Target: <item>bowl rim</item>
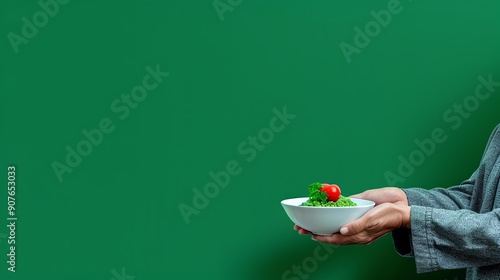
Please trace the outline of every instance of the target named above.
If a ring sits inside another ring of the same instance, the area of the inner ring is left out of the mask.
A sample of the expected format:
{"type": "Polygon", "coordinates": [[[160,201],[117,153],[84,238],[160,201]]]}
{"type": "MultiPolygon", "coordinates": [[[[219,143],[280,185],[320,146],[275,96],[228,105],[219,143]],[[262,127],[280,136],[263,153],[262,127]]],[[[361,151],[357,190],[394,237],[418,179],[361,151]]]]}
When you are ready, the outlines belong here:
{"type": "Polygon", "coordinates": [[[376,202],[369,200],[357,198],[351,198],[349,199],[364,201],[371,203],[367,205],[346,206],[332,206],[328,207],[318,206],[308,206],[296,205],[285,203],[285,201],[295,199],[309,199],[309,197],[297,197],[293,198],[290,198],[282,200],[281,203],[284,206],[289,206],[302,208],[319,209],[348,209],[359,208],[374,207],[376,202]]]}

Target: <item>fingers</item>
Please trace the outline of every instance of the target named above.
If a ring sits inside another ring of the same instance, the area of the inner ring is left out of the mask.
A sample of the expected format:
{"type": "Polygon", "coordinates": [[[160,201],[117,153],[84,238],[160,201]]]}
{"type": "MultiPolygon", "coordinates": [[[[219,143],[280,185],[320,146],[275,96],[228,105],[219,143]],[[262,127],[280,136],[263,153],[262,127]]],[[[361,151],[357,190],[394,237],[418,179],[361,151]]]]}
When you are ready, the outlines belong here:
{"type": "Polygon", "coordinates": [[[373,201],[377,205],[381,204],[381,203],[385,202],[386,197],[384,197],[380,190],[374,189],[376,190],[367,190],[361,193],[350,196],[348,197],[353,198],[355,198],[369,200],[373,201]]]}
{"type": "Polygon", "coordinates": [[[312,240],[314,240],[320,242],[328,243],[336,245],[346,245],[342,242],[342,236],[339,237],[340,234],[334,234],[331,236],[324,236],[314,235],[312,236],[312,240]]]}
{"type": "Polygon", "coordinates": [[[294,230],[297,230],[299,234],[304,235],[308,234],[312,234],[311,232],[304,229],[297,225],[294,225],[294,230]]]}
{"type": "Polygon", "coordinates": [[[367,190],[361,193],[350,196],[350,197],[364,199],[373,201],[377,205],[388,202],[393,203],[402,203],[408,205],[406,194],[403,190],[393,187],[388,187],[384,188],[367,190]]]}
{"type": "Polygon", "coordinates": [[[316,241],[321,242],[327,243],[335,245],[341,245],[364,244],[370,244],[381,237],[388,232],[379,232],[376,234],[368,234],[365,232],[354,235],[343,235],[338,233],[331,236],[325,236],[313,235],[311,239],[316,241]]]}
{"type": "Polygon", "coordinates": [[[348,236],[337,233],[338,234],[334,234],[331,236],[322,236],[314,235],[312,236],[312,240],[316,240],[315,241],[327,243],[335,245],[341,245],[362,244],[368,244],[372,242],[373,242],[372,238],[368,236],[362,235],[358,235],[348,236]]]}
{"type": "Polygon", "coordinates": [[[353,198],[366,199],[366,191],[364,191],[364,192],[356,194],[350,196],[348,197],[353,198]]]}
{"type": "Polygon", "coordinates": [[[303,229],[300,229],[299,232],[299,234],[303,235],[312,234],[311,232],[303,229]]]}

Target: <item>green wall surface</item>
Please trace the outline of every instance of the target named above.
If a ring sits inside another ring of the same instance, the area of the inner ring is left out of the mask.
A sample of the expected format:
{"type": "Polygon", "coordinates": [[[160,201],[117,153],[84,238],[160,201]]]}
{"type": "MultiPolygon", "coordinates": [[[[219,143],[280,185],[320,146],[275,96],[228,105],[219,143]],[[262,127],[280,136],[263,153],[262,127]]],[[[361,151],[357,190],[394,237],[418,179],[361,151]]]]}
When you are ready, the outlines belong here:
{"type": "Polygon", "coordinates": [[[0,1],[0,183],[0,222],[0,279],[111,279],[120,280],[163,279],[415,279],[448,280],[465,278],[463,269],[417,274],[414,259],[397,256],[389,234],[371,245],[325,246],[297,234],[279,202],[286,198],[307,196],[307,185],[316,181],[340,184],[344,196],[388,185],[429,188],[453,186],[468,178],[477,167],[489,135],[499,121],[500,87],[500,2],[496,1],[257,1],[237,0],[193,1],[72,1],[66,0],[0,1]],[[15,166],[15,203],[12,215],[8,211],[8,166],[15,166]],[[442,133],[433,150],[422,153],[416,143],[432,137],[433,133],[442,133]],[[9,271],[10,239],[15,232],[15,272],[9,271]],[[10,231],[8,218],[17,217],[15,231],[10,231]],[[409,170],[398,170],[405,160],[412,166],[409,170]]]}

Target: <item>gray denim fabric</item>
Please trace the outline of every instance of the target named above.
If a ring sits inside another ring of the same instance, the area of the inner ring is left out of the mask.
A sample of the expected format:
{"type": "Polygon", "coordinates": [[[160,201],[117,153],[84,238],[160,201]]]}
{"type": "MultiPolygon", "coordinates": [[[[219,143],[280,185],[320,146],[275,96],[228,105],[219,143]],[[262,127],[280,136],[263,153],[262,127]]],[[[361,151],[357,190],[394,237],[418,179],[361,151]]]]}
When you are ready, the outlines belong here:
{"type": "Polygon", "coordinates": [[[393,239],[396,250],[402,256],[414,257],[418,273],[429,272],[442,269],[452,269],[467,268],[466,279],[500,279],[500,189],[499,185],[500,171],[500,124],[495,129],[490,138],[478,168],[469,179],[454,187],[428,190],[418,188],[404,189],[411,207],[410,217],[411,223],[411,229],[399,229],[392,232],[393,239]]]}

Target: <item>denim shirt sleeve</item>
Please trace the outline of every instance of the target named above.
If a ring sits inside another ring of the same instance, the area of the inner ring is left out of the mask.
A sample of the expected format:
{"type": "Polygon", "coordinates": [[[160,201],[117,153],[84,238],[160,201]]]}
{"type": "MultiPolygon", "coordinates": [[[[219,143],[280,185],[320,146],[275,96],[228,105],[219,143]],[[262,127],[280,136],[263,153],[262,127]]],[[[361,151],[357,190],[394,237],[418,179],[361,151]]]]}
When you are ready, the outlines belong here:
{"type": "MultiPolygon", "coordinates": [[[[392,235],[396,251],[402,256],[415,257],[418,272],[428,272],[440,269],[449,269],[484,266],[498,264],[500,259],[500,208],[493,208],[490,212],[479,213],[470,207],[475,206],[471,200],[474,188],[485,188],[482,180],[476,182],[479,168],[469,179],[460,185],[446,189],[440,188],[429,190],[415,188],[402,190],[407,194],[409,204],[411,208],[410,218],[411,222],[411,229],[402,228],[393,231],[392,235]]],[[[499,124],[491,135],[483,156],[482,163],[500,126],[499,124]]],[[[496,167],[489,178],[495,178],[500,176],[500,168],[496,167]]],[[[497,157],[499,146],[497,142],[493,150],[497,150],[494,157],[489,156],[487,160],[497,157]]],[[[499,182],[492,182],[494,189],[499,182]]]]}
{"type": "Polygon", "coordinates": [[[449,210],[420,206],[412,206],[411,213],[411,243],[418,273],[434,271],[440,269],[453,269],[473,267],[479,267],[498,264],[500,259],[500,208],[487,213],[478,213],[468,210],[449,210]]]}

